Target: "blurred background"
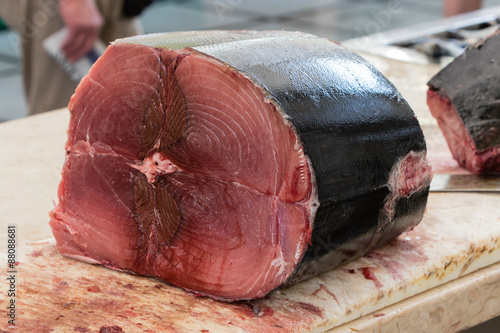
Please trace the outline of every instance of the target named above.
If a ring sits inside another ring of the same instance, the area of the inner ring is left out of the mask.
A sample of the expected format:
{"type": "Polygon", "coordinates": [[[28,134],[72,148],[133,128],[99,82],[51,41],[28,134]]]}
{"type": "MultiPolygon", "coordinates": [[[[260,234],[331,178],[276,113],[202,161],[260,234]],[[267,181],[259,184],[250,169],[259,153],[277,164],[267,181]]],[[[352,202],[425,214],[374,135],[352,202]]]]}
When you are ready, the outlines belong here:
{"type": "MultiPolygon", "coordinates": [[[[258,30],[271,29],[298,30],[334,39],[341,42],[355,38],[362,38],[373,34],[391,30],[406,29],[414,25],[437,20],[444,16],[443,1],[435,0],[283,0],[276,1],[260,0],[155,0],[140,16],[145,33],[190,30],[215,29],[254,29],[258,30]]],[[[16,34],[0,22],[0,101],[0,122],[23,117],[28,114],[26,100],[23,92],[20,53],[16,34]]],[[[482,0],[482,9],[500,5],[500,0],[482,0]]]]}

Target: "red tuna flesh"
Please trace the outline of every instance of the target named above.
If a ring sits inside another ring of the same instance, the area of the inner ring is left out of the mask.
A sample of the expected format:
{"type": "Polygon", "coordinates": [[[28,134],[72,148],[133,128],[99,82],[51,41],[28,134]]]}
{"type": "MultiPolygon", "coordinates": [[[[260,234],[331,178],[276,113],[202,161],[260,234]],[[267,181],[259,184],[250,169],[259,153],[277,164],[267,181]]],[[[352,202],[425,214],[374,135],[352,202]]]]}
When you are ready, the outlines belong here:
{"type": "MultiPolygon", "coordinates": [[[[267,88],[256,77],[217,57],[198,42],[208,36],[220,47],[220,38],[250,43],[256,40],[265,40],[266,34],[207,32],[182,35],[198,48],[139,44],[136,39],[118,41],[110,46],[79,85],[69,105],[71,116],[66,147],[67,154],[58,193],[59,203],[51,214],[51,225],[60,252],[68,257],[146,276],[152,276],[200,294],[226,300],[259,298],[278,287],[324,271],[338,265],[341,261],[328,259],[334,253],[343,253],[343,247],[356,248],[349,260],[385,243],[419,222],[425,209],[430,171],[426,163],[423,136],[411,110],[379,73],[352,55],[365,74],[372,72],[379,85],[373,99],[374,109],[379,110],[377,103],[390,103],[394,116],[383,115],[392,130],[374,128],[357,132],[356,125],[378,124],[377,113],[372,117],[344,111],[355,118],[350,143],[366,153],[366,162],[342,160],[347,150],[328,141],[332,137],[321,132],[321,128],[333,133],[335,118],[316,125],[317,129],[308,132],[294,116],[275,90],[297,95],[292,100],[311,103],[306,112],[325,112],[314,94],[303,98],[285,85],[271,85],[276,78],[271,70],[267,88]],[[347,232],[349,236],[336,247],[315,253],[323,236],[343,237],[347,232]],[[306,152],[308,133],[318,133],[317,142],[306,152]],[[373,176],[363,179],[357,173],[375,169],[373,176]],[[328,263],[315,267],[318,258],[328,263]],[[348,187],[338,185],[353,178],[348,187]],[[370,157],[373,152],[382,153],[379,158],[370,157]],[[335,231],[343,222],[345,231],[335,231]],[[315,153],[313,146],[322,149],[321,154],[315,153]],[[341,160],[344,170],[335,165],[341,160]]],[[[316,39],[334,50],[347,51],[333,42],[309,35],[268,33],[286,44],[291,36],[301,43],[316,39]]],[[[249,52],[239,45],[233,51],[249,52]]],[[[324,97],[333,104],[339,102],[331,97],[324,97]]],[[[280,75],[291,75],[278,67],[280,75]]]]}
{"type": "Polygon", "coordinates": [[[467,49],[464,53],[433,77],[428,84],[427,102],[432,114],[437,120],[454,158],[461,166],[476,174],[491,173],[500,173],[500,68],[499,64],[500,32],[467,49]]]}
{"type": "Polygon", "coordinates": [[[300,143],[290,126],[249,80],[223,65],[203,56],[130,45],[117,45],[111,47],[80,85],[69,106],[72,115],[67,146],[68,155],[59,192],[60,202],[50,222],[62,253],[86,261],[103,263],[110,267],[158,277],[190,289],[227,298],[258,298],[283,283],[291,273],[302,256],[310,224],[312,192],[309,168],[300,143]],[[133,91],[131,95],[123,95],[123,91],[133,91]]]}

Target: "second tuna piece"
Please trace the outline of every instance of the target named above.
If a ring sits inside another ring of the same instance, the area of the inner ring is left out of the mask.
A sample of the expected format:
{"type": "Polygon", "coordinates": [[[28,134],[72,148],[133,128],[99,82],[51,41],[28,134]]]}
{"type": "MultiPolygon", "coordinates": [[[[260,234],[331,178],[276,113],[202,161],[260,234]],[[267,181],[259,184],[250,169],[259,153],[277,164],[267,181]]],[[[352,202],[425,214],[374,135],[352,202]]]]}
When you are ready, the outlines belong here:
{"type": "Polygon", "coordinates": [[[500,173],[500,50],[500,30],[497,33],[469,48],[460,56],[434,76],[428,83],[427,102],[432,114],[437,120],[440,128],[447,142],[454,159],[463,167],[476,174],[493,173],[500,173]]]}
{"type": "Polygon", "coordinates": [[[288,285],[336,267],[390,241],[419,222],[423,215],[427,199],[430,174],[422,131],[411,109],[391,83],[365,60],[330,40],[302,33],[206,31],[147,35],[120,40],[112,44],[82,81],[70,103],[71,119],[66,147],[67,155],[59,191],[59,204],[52,213],[51,225],[62,255],[116,269],[155,277],[200,294],[227,300],[259,298],[281,285],[288,285]]]}

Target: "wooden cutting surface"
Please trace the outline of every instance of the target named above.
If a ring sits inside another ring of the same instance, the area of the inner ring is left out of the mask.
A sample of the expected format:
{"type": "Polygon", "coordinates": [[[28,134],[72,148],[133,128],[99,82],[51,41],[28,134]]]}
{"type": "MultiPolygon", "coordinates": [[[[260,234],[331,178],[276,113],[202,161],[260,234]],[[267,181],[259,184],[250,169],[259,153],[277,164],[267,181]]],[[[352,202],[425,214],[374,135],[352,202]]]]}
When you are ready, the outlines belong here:
{"type": "MultiPolygon", "coordinates": [[[[126,332],[291,332],[313,331],[350,332],[399,331],[403,332],[456,331],[500,315],[500,225],[499,194],[455,193],[431,193],[425,216],[421,224],[385,247],[346,265],[287,289],[275,291],[265,298],[254,302],[223,303],[196,296],[150,278],[139,277],[68,259],[58,255],[48,225],[48,211],[52,209],[64,155],[65,132],[68,118],[66,109],[0,124],[0,267],[7,267],[7,225],[16,225],[17,254],[16,277],[16,326],[7,325],[8,283],[4,277],[0,283],[0,330],[11,332],[86,332],[111,331],[121,329],[126,332]]],[[[465,173],[454,162],[439,131],[425,106],[425,82],[437,68],[422,67],[369,57],[371,61],[394,82],[415,110],[424,128],[429,148],[429,159],[438,172],[465,173]]],[[[8,277],[7,268],[1,275],[8,277]]]]}

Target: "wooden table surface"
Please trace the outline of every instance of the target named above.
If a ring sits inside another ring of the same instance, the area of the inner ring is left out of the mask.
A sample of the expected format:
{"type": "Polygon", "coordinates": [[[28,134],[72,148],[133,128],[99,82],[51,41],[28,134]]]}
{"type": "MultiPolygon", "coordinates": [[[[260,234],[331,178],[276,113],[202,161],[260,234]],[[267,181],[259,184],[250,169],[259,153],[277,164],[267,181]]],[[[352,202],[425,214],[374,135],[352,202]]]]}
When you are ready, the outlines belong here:
{"type": "MultiPolygon", "coordinates": [[[[0,265],[6,268],[7,250],[7,225],[15,225],[18,246],[16,327],[8,327],[6,318],[7,292],[8,286],[4,278],[0,284],[0,328],[15,332],[66,332],[70,331],[93,332],[104,326],[118,326],[126,332],[196,331],[201,332],[289,332],[293,331],[338,332],[455,332],[500,315],[500,211],[498,207],[500,195],[495,193],[431,193],[424,220],[414,230],[401,236],[397,240],[367,256],[290,288],[276,291],[264,299],[253,302],[222,303],[189,294],[182,290],[149,278],[138,277],[61,257],[55,249],[48,224],[48,213],[53,207],[64,157],[65,132],[69,116],[65,109],[0,124],[0,265]],[[375,280],[365,278],[362,271],[371,266],[374,270],[375,280]]],[[[429,159],[437,172],[465,173],[453,161],[444,141],[425,105],[425,83],[437,69],[366,56],[392,80],[412,106],[424,128],[428,145],[429,159]]]]}

